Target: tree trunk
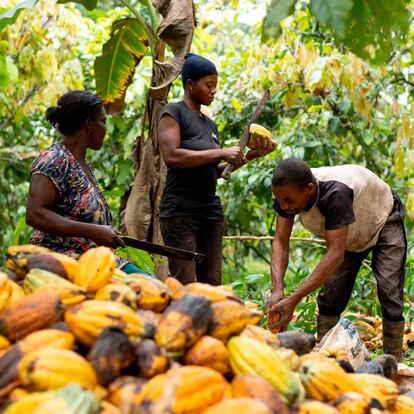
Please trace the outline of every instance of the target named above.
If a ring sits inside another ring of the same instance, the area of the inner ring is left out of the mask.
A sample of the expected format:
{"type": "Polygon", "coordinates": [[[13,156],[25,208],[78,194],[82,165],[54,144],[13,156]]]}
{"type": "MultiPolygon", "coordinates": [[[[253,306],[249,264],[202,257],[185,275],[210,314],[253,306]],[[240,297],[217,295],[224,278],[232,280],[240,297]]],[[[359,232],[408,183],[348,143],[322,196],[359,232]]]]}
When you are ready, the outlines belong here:
{"type": "MultiPolygon", "coordinates": [[[[131,192],[126,205],[125,214],[125,225],[129,235],[156,243],[163,244],[159,222],[159,207],[161,195],[164,187],[166,174],[166,167],[159,150],[158,137],[158,119],[160,111],[167,102],[167,97],[172,82],[180,72],[184,58],[190,49],[195,25],[194,14],[194,6],[192,0],[152,0],[153,4],[157,11],[163,16],[163,20],[158,29],[158,34],[161,40],[154,61],[151,89],[147,104],[146,114],[149,124],[149,131],[148,138],[144,141],[144,136],[138,137],[141,156],[137,163],[138,169],[131,192]],[[174,54],[174,59],[164,63],[164,42],[170,46],[174,54]]],[[[157,277],[164,280],[168,274],[168,262],[166,257],[154,256],[157,277]]]]}

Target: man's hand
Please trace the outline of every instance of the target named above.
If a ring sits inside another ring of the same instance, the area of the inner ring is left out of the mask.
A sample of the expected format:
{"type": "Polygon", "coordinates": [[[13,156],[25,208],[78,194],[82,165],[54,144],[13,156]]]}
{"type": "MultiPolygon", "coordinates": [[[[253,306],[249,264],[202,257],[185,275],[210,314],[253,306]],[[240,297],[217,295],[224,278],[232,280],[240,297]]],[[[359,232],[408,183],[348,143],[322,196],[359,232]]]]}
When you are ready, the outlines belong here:
{"type": "Polygon", "coordinates": [[[274,151],[276,147],[276,143],[272,141],[265,138],[262,138],[262,139],[257,147],[257,148],[249,150],[245,157],[249,160],[265,156],[274,151]]]}
{"type": "Polygon", "coordinates": [[[297,302],[288,297],[281,300],[268,311],[269,316],[276,313],[280,313],[280,320],[273,325],[268,328],[277,330],[280,326],[280,331],[286,331],[289,323],[292,319],[294,310],[296,306],[297,302]]]}
{"type": "Polygon", "coordinates": [[[275,290],[269,294],[266,300],[265,307],[265,313],[269,313],[272,308],[280,301],[285,298],[284,292],[282,291],[277,291],[275,290]]]}

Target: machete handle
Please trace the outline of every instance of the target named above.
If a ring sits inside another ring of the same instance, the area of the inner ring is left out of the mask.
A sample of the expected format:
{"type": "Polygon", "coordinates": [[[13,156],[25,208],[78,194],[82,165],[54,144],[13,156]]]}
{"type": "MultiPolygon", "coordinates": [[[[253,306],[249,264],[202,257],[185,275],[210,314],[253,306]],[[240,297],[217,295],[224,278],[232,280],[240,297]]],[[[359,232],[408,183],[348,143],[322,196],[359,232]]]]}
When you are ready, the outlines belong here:
{"type": "Polygon", "coordinates": [[[221,178],[224,178],[225,180],[229,180],[232,172],[234,171],[235,165],[230,163],[228,163],[226,167],[224,169],[221,175],[221,178]]]}

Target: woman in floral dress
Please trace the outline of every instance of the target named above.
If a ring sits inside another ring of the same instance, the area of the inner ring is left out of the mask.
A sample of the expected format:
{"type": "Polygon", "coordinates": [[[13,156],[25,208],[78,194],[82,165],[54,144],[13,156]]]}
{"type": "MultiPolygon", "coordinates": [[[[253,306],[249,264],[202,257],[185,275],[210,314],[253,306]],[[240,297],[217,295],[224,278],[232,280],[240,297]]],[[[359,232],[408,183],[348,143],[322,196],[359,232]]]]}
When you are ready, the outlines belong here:
{"type": "MultiPolygon", "coordinates": [[[[106,117],[102,100],[90,92],[84,91],[73,91],[65,94],[58,100],[57,105],[46,109],[46,119],[62,134],[62,140],[54,144],[36,158],[32,166],[26,217],[26,222],[35,229],[29,243],[42,245],[54,251],[77,257],[90,248],[103,245],[115,248],[124,245],[119,233],[112,226],[111,213],[91,168],[85,160],[87,149],[98,150],[102,147],[106,131],[106,117]]],[[[142,271],[134,265],[119,260],[119,265],[129,273],[142,271]]]]}

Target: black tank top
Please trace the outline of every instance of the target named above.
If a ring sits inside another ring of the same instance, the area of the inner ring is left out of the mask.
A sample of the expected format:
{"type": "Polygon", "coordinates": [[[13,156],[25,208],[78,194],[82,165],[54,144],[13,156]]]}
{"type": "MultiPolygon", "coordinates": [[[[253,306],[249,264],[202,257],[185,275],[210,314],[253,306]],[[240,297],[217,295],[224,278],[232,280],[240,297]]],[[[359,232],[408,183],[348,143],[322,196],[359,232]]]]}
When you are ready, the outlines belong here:
{"type": "MultiPolygon", "coordinates": [[[[168,168],[165,187],[162,195],[160,207],[160,218],[183,216],[196,216],[214,220],[223,220],[223,212],[220,199],[216,194],[219,161],[193,168],[168,168]]],[[[169,103],[161,111],[160,118],[167,114],[173,117],[180,126],[180,148],[196,151],[200,151],[220,148],[219,137],[217,126],[213,121],[203,114],[199,115],[191,110],[183,101],[176,103],[169,103]]]]}

